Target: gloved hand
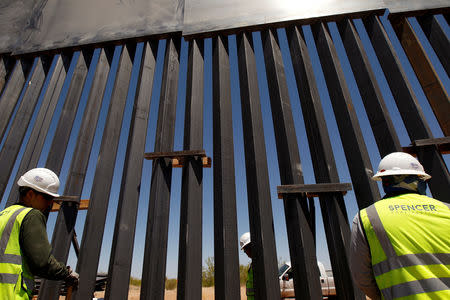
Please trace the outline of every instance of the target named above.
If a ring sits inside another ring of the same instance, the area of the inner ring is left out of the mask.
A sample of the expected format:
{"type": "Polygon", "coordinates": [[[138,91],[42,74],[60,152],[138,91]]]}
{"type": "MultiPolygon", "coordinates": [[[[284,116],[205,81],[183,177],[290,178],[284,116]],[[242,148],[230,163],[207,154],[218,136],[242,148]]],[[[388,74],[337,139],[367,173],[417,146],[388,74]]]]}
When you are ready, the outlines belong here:
{"type": "Polygon", "coordinates": [[[75,290],[78,286],[79,276],[79,274],[74,271],[69,267],[71,266],[67,266],[68,272],[69,270],[69,274],[65,279],[65,281],[67,286],[72,286],[75,290]]]}

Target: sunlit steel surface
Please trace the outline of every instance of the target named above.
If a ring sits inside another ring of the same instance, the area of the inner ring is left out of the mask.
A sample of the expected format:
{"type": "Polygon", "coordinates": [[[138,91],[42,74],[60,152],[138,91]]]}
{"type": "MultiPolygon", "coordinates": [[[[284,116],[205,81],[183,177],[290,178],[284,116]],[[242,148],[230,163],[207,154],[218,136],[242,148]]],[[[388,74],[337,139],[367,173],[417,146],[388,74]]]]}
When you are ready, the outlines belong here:
{"type": "MultiPolygon", "coordinates": [[[[157,34],[178,31],[182,30],[184,0],[122,0],[118,1],[102,0],[79,0],[75,1],[71,0],[45,1],[41,9],[36,6],[29,18],[36,21],[34,28],[30,28],[27,39],[23,39],[23,44],[17,47],[16,53],[30,52],[74,46],[99,42],[157,34]]],[[[0,26],[4,21],[15,22],[12,9],[8,7],[9,12],[4,19],[0,11],[0,26]]],[[[17,32],[6,31],[13,39],[18,37],[17,32]]],[[[9,6],[17,6],[13,0],[9,6]]],[[[34,4],[25,4],[29,6],[34,4]]]]}
{"type": "Polygon", "coordinates": [[[450,0],[337,0],[228,0],[119,0],[115,1],[107,0],[53,0],[1,0],[0,5],[0,53],[12,52],[16,54],[27,53],[137,37],[181,31],[186,35],[296,20],[305,20],[337,15],[373,11],[387,8],[393,13],[450,7],[450,0]]]}
{"type": "Polygon", "coordinates": [[[385,8],[385,3],[381,0],[369,0],[365,1],[357,0],[280,0],[276,1],[270,0],[231,0],[227,1],[219,0],[188,0],[185,4],[185,9],[183,35],[187,35],[205,32],[257,25],[301,19],[306,19],[340,14],[374,10],[385,8]]]}
{"type": "Polygon", "coordinates": [[[430,9],[443,8],[450,7],[450,0],[425,0],[427,1],[421,0],[384,0],[388,9],[389,9],[390,13],[397,13],[413,11],[430,9]]]}
{"type": "Polygon", "coordinates": [[[33,25],[33,21],[30,17],[32,14],[34,3],[36,1],[10,0],[2,0],[0,3],[0,53],[4,53],[9,52],[13,49],[15,45],[19,43],[21,34],[29,27],[33,25]]]}

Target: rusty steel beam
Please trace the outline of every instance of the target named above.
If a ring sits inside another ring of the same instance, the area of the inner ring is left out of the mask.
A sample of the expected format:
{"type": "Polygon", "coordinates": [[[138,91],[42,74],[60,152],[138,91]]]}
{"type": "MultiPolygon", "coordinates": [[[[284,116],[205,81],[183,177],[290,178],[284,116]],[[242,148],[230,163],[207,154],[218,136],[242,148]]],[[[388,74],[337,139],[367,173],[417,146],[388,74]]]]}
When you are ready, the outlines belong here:
{"type": "MultiPolygon", "coordinates": [[[[112,51],[106,51],[102,49],[100,53],[93,80],[83,117],[83,121],[80,128],[69,171],[64,190],[64,195],[81,195],[90,154],[95,133],[92,129],[96,127],[100,110],[103,100],[103,95],[109,70],[110,62],[112,59],[112,51]]],[[[56,222],[52,238],[53,254],[58,261],[66,262],[68,258],[71,243],[74,233],[74,228],[78,211],[78,207],[77,203],[63,202],[59,211],[56,222]]],[[[59,292],[61,282],[45,280],[42,284],[39,295],[39,299],[59,299],[59,292]]],[[[92,53],[88,51],[80,53],[82,63],[87,69],[91,63],[92,53]]],[[[68,124],[63,119],[72,118],[74,112],[70,113],[72,105],[68,106],[65,105],[68,110],[65,118],[59,120],[63,127],[68,124]]],[[[65,147],[60,147],[63,149],[53,149],[50,151],[65,151],[65,147]]],[[[84,68],[80,67],[80,72],[84,72],[84,68]]],[[[57,134],[56,136],[64,137],[64,135],[57,134]]]]}
{"type": "Polygon", "coordinates": [[[236,200],[233,135],[229,57],[227,36],[220,35],[212,39],[213,102],[212,106],[213,120],[213,155],[214,167],[213,171],[214,189],[214,245],[215,277],[218,281],[215,289],[218,299],[228,299],[228,291],[233,299],[239,299],[239,295],[236,290],[236,281],[239,276],[238,242],[236,200]]]}
{"type": "Polygon", "coordinates": [[[24,138],[40,96],[47,75],[50,69],[53,57],[42,56],[38,58],[32,75],[21,102],[18,108],[5,141],[4,145],[0,153],[0,164],[2,167],[2,171],[0,175],[0,196],[2,196],[6,187],[9,178],[24,138]]]}
{"type": "MultiPolygon", "coordinates": [[[[177,299],[201,299],[202,295],[202,211],[203,208],[202,201],[203,164],[200,157],[188,159],[183,167],[182,177],[180,213],[179,256],[178,259],[178,272],[177,299]]],[[[204,44],[203,40],[192,39],[189,44],[187,78],[186,87],[185,128],[184,137],[184,149],[186,150],[203,148],[203,110],[204,44]]]]}
{"type": "Polygon", "coordinates": [[[449,96],[443,84],[429,58],[418,37],[414,31],[410,23],[406,17],[392,17],[390,20],[393,28],[411,64],[434,113],[439,124],[445,136],[450,136],[450,103],[449,96]]]}
{"type": "MultiPolygon", "coordinates": [[[[145,240],[144,261],[143,266],[141,291],[140,300],[163,300],[165,283],[169,217],[170,201],[171,180],[172,172],[171,161],[166,158],[160,158],[153,162],[146,235],[145,240]]],[[[154,152],[173,152],[178,83],[181,37],[174,36],[167,39],[163,70],[157,127],[155,141],[154,152]]]]}
{"type": "Polygon", "coordinates": [[[120,192],[112,247],[108,275],[108,282],[106,289],[105,298],[112,300],[119,300],[126,299],[128,295],[133,250],[135,234],[142,172],[143,156],[145,148],[145,137],[147,133],[147,129],[154,74],[156,62],[158,44],[157,40],[144,43],[136,95],[133,109],[132,122],[127,146],[127,150],[120,192]]]}
{"type": "Polygon", "coordinates": [[[0,96],[7,81],[15,64],[15,59],[12,58],[6,55],[1,55],[0,58],[0,96]]]}
{"type": "Polygon", "coordinates": [[[416,18],[421,27],[423,31],[434,50],[447,74],[450,75],[450,41],[449,36],[445,33],[444,29],[440,23],[434,15],[425,15],[416,18]]]}
{"type": "Polygon", "coordinates": [[[320,30],[313,30],[317,48],[326,82],[344,150],[356,197],[359,208],[362,209],[369,206],[380,199],[380,196],[377,184],[372,180],[373,172],[368,152],[353,104],[342,66],[341,65],[338,57],[337,52],[326,25],[322,23],[320,29],[316,26],[312,27],[320,30]]]}
{"type": "Polygon", "coordinates": [[[361,97],[381,156],[383,157],[391,152],[401,151],[401,145],[392,121],[386,106],[384,98],[363,44],[351,20],[347,19],[336,23],[342,39],[361,97]]]}
{"type": "Polygon", "coordinates": [[[102,239],[105,225],[112,181],[120,135],[127,97],[136,47],[135,43],[131,42],[123,46],[112,94],[107,117],[94,177],[89,206],[84,227],[77,266],[77,270],[80,275],[80,280],[78,289],[73,292],[73,299],[89,299],[92,295],[94,291],[102,243],[102,239]]]}
{"type": "Polygon", "coordinates": [[[33,66],[33,61],[30,59],[18,59],[16,64],[9,78],[7,85],[4,90],[0,98],[0,142],[3,138],[9,122],[12,116],[14,110],[19,100],[20,95],[24,87],[25,81],[26,81],[33,66]]]}
{"type": "MultiPolygon", "coordinates": [[[[377,16],[372,16],[363,19],[364,26],[367,31],[383,71],[393,95],[399,111],[411,141],[434,138],[426,121],[421,108],[418,103],[417,98],[407,77],[405,71],[395,50],[380,20],[377,16]]],[[[421,148],[418,154],[418,158],[427,172],[431,173],[433,177],[428,182],[431,192],[435,198],[445,201],[450,201],[450,176],[446,164],[436,145],[421,148]]]]}
{"type": "MultiPolygon", "coordinates": [[[[269,178],[261,109],[256,67],[256,61],[253,47],[252,32],[239,34],[237,38],[238,50],[238,60],[242,114],[246,172],[248,208],[250,228],[252,253],[252,266],[254,277],[255,293],[255,299],[274,299],[279,292],[279,281],[273,274],[277,272],[275,236],[272,226],[273,222],[273,216],[271,202],[269,178]]],[[[275,101],[281,101],[281,95],[275,101]]]]}
{"type": "MultiPolygon", "coordinates": [[[[52,76],[50,80],[43,100],[24,153],[14,181],[15,182],[29,169],[36,167],[50,126],[53,114],[56,108],[63,85],[65,80],[72,56],[71,54],[67,56],[65,55],[58,56],[52,76]]],[[[10,192],[6,206],[11,205],[17,201],[19,196],[18,189],[14,188],[10,192]]],[[[1,194],[4,189],[0,189],[1,194]]]]}

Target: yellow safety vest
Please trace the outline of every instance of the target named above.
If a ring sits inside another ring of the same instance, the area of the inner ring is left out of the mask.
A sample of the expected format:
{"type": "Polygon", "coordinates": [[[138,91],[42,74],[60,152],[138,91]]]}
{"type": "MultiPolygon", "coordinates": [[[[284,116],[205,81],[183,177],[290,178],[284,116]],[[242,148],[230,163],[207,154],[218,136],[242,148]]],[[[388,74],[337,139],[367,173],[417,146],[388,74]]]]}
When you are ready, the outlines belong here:
{"type": "Polygon", "coordinates": [[[450,299],[450,205],[428,197],[417,194],[405,194],[379,201],[359,213],[370,248],[373,270],[377,284],[383,299],[450,299]]]}
{"type": "Polygon", "coordinates": [[[20,205],[13,205],[0,212],[0,291],[1,299],[30,299],[34,285],[34,278],[22,256],[22,252],[20,248],[19,238],[20,234],[20,228],[23,220],[26,215],[32,208],[28,208],[20,205]]]}
{"type": "Polygon", "coordinates": [[[248,271],[248,275],[246,285],[246,291],[247,299],[250,300],[254,300],[255,294],[253,276],[253,269],[251,264],[248,271]]]}

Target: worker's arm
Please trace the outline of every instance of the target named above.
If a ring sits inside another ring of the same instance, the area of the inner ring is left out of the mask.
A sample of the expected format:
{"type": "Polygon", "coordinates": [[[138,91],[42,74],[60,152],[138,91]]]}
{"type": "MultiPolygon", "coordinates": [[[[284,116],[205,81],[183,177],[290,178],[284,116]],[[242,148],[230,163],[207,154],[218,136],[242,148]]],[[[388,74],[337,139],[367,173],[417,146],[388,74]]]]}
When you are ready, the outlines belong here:
{"type": "Polygon", "coordinates": [[[353,220],[351,236],[350,253],[350,265],[351,273],[356,284],[363,292],[373,300],[377,299],[381,299],[380,292],[377,286],[373,273],[369,246],[364,234],[359,217],[358,213],[353,220]]]}
{"type": "Polygon", "coordinates": [[[67,278],[69,274],[69,271],[63,263],[57,261],[51,253],[52,249],[47,237],[46,226],[46,218],[39,210],[33,209],[24,217],[21,227],[20,234],[20,243],[22,251],[30,270],[33,275],[53,280],[63,280],[67,278]]]}

